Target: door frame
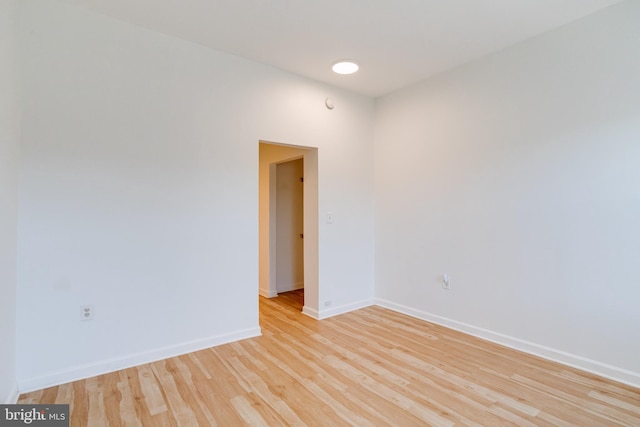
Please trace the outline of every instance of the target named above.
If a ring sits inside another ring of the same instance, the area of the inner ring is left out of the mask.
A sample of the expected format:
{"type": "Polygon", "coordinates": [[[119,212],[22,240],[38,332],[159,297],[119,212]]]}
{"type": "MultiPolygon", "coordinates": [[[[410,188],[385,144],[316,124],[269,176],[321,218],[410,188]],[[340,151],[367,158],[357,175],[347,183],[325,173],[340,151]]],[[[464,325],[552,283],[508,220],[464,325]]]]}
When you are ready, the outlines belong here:
{"type": "Polygon", "coordinates": [[[276,219],[275,203],[276,191],[276,165],[288,161],[303,157],[304,190],[303,195],[303,227],[304,239],[303,243],[304,283],[305,295],[304,300],[303,313],[317,319],[319,304],[319,237],[318,186],[318,148],[314,147],[286,144],[260,140],[259,143],[277,146],[288,147],[302,150],[302,155],[298,154],[280,159],[269,164],[269,184],[268,261],[268,289],[260,289],[260,295],[270,298],[277,296],[276,283],[275,235],[276,219]]]}

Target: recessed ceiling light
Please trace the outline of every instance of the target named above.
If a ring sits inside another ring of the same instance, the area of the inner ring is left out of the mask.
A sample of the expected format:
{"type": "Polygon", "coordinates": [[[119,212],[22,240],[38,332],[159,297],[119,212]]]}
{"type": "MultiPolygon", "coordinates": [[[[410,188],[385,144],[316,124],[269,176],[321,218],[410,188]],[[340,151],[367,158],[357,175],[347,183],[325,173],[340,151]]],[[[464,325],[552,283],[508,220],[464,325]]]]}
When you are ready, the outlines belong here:
{"type": "Polygon", "coordinates": [[[348,60],[342,60],[333,64],[332,69],[335,73],[340,74],[352,74],[358,71],[359,67],[354,61],[348,60]]]}

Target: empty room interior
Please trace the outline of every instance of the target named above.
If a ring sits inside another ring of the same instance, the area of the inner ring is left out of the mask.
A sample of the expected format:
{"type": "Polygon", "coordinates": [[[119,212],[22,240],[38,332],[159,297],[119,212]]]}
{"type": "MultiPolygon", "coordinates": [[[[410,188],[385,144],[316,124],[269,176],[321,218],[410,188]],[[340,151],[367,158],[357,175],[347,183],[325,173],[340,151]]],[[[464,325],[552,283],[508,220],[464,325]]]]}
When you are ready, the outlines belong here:
{"type": "Polygon", "coordinates": [[[70,425],[243,425],[410,426],[415,425],[640,426],[640,0],[400,0],[302,1],[112,0],[0,0],[0,404],[70,404],[70,425]],[[346,62],[353,70],[331,69],[346,62]]]}

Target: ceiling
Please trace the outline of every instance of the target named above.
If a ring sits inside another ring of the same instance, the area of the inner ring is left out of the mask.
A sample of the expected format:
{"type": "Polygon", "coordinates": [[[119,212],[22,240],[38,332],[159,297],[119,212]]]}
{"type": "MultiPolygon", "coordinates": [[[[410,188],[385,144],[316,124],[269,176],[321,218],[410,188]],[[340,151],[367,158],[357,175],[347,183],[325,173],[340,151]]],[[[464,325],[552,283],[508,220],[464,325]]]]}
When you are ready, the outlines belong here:
{"type": "Polygon", "coordinates": [[[175,36],[369,96],[377,97],[487,54],[504,48],[584,16],[622,0],[234,0],[63,0],[133,24],[175,36]],[[344,58],[355,59],[360,65],[360,71],[354,75],[346,76],[335,75],[330,68],[335,61],[344,58]]]}

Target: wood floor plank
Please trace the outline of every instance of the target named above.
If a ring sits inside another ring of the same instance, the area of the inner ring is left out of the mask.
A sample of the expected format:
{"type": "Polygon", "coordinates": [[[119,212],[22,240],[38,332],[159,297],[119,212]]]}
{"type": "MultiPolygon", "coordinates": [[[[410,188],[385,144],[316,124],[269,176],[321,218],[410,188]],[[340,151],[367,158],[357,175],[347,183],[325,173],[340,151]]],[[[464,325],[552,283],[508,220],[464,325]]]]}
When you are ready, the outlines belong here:
{"type": "MultiPolygon", "coordinates": [[[[70,424],[74,426],[83,426],[88,425],[89,407],[89,403],[88,390],[86,386],[87,379],[72,383],[73,389],[73,400],[69,402],[62,402],[70,404],[70,424]]],[[[37,403],[51,403],[43,399],[37,403]]]]}
{"type": "MultiPolygon", "coordinates": [[[[233,374],[221,363],[219,358],[215,355],[215,348],[210,351],[206,349],[192,354],[200,361],[199,365],[191,365],[192,371],[195,366],[205,366],[212,374],[210,379],[200,375],[198,375],[198,371],[194,372],[192,386],[196,388],[199,392],[204,405],[209,408],[214,418],[216,425],[222,426],[231,425],[243,425],[243,420],[234,407],[230,399],[236,396],[248,393],[236,380],[233,374]]],[[[184,362],[190,364],[192,360],[190,358],[184,362]]]]}
{"type": "MultiPolygon", "coordinates": [[[[88,404],[88,425],[99,427],[107,426],[107,414],[105,409],[103,397],[103,383],[101,380],[103,376],[99,376],[85,380],[88,393],[87,393],[89,401],[88,404]]],[[[119,421],[113,420],[115,424],[119,421]]]]}
{"type": "Polygon", "coordinates": [[[118,371],[118,381],[117,385],[120,395],[120,400],[118,405],[116,408],[120,413],[120,418],[127,421],[123,424],[125,425],[133,427],[143,427],[137,415],[131,387],[128,380],[127,370],[118,371]]]}
{"type": "Polygon", "coordinates": [[[156,379],[163,393],[164,400],[167,402],[167,405],[176,418],[179,425],[197,425],[197,419],[188,402],[190,402],[188,390],[184,387],[179,387],[180,381],[174,359],[169,359],[162,361],[150,365],[156,379]],[[187,395],[185,400],[183,395],[187,395]]]}
{"type": "Polygon", "coordinates": [[[304,291],[293,291],[272,299],[260,299],[262,336],[22,395],[19,403],[70,403],[72,426],[347,426],[533,426],[579,427],[640,426],[640,389],[600,377],[378,307],[370,307],[321,321],[302,315],[304,291]]]}
{"type": "MultiPolygon", "coordinates": [[[[121,378],[126,375],[126,383],[130,390],[133,400],[133,404],[137,419],[143,426],[152,425],[152,416],[149,411],[146,402],[146,400],[140,380],[140,376],[138,371],[140,367],[134,367],[136,368],[131,368],[121,371],[121,378]]],[[[75,411],[75,404],[71,407],[72,413],[75,411]]]]}
{"type": "MultiPolygon", "coordinates": [[[[308,367],[307,371],[296,368],[288,370],[290,375],[312,393],[315,399],[322,401],[329,405],[336,413],[341,418],[350,425],[356,425],[364,427],[374,427],[381,424],[377,424],[359,414],[357,410],[359,407],[351,405],[352,401],[346,398],[342,403],[336,389],[332,388],[325,379],[318,375],[313,370],[313,366],[304,365],[308,367]]],[[[274,353],[284,358],[279,358],[272,355],[272,350],[266,353],[262,353],[262,357],[266,358],[271,364],[275,366],[279,365],[279,361],[288,359],[284,352],[276,352],[274,353]]],[[[258,356],[254,352],[251,356],[258,356]]]]}
{"type": "Polygon", "coordinates": [[[64,384],[58,387],[57,386],[58,392],[54,403],[59,404],[65,404],[69,402],[73,399],[73,390],[72,383],[67,383],[69,384],[64,384]]]}
{"type": "MultiPolygon", "coordinates": [[[[354,394],[351,390],[359,388],[359,384],[345,377],[342,377],[339,372],[324,364],[316,363],[313,355],[306,356],[307,352],[307,347],[299,341],[293,340],[286,336],[280,336],[281,340],[275,341],[268,346],[267,355],[279,347],[284,350],[281,352],[274,352],[280,360],[289,360],[296,358],[313,371],[313,375],[308,376],[308,380],[324,388],[328,392],[341,399],[345,405],[355,405],[356,410],[353,416],[362,416],[371,421],[375,421],[375,425],[392,425],[391,421],[380,411],[384,411],[384,405],[375,407],[369,405],[372,401],[373,393],[366,389],[361,393],[354,394]]],[[[408,424],[406,418],[404,426],[419,421],[411,416],[411,420],[408,424]]]]}
{"type": "Polygon", "coordinates": [[[240,395],[231,399],[232,404],[248,425],[259,427],[269,427],[269,425],[255,408],[251,404],[244,396],[240,395]]]}
{"type": "Polygon", "coordinates": [[[103,413],[105,414],[105,424],[108,419],[108,425],[112,427],[120,427],[125,426],[121,416],[123,413],[120,409],[120,404],[123,400],[118,384],[120,379],[119,375],[103,375],[100,376],[102,388],[101,394],[102,398],[103,413]]]}

